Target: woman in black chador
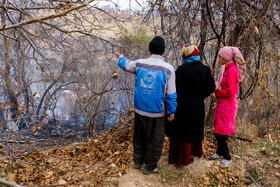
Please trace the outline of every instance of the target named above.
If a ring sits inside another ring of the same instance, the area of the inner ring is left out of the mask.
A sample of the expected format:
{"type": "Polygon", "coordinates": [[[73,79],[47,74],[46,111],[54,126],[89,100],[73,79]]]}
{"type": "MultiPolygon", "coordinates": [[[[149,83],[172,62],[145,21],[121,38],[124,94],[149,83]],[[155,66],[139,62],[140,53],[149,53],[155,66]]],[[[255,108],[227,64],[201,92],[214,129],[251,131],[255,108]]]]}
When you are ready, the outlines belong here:
{"type": "Polygon", "coordinates": [[[178,105],[175,114],[175,119],[173,122],[169,123],[166,129],[166,134],[170,137],[169,160],[170,164],[176,163],[178,166],[182,165],[184,166],[190,164],[194,156],[202,157],[202,145],[204,126],[204,119],[205,115],[204,104],[204,99],[210,95],[215,89],[215,83],[210,71],[210,68],[204,65],[200,61],[200,53],[195,45],[189,44],[185,44],[182,49],[183,64],[176,69],[176,78],[177,100],[178,105]]]}

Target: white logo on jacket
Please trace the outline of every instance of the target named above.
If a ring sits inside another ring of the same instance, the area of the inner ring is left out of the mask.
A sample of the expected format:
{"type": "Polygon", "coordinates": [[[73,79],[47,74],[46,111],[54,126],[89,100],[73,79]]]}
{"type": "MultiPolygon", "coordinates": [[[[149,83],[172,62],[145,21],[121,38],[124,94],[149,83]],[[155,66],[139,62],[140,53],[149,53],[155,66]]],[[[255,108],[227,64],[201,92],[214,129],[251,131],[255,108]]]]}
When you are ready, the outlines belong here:
{"type": "Polygon", "coordinates": [[[156,78],[157,72],[150,72],[146,74],[145,74],[143,78],[141,78],[140,86],[146,88],[153,88],[153,89],[155,88],[156,78]]]}

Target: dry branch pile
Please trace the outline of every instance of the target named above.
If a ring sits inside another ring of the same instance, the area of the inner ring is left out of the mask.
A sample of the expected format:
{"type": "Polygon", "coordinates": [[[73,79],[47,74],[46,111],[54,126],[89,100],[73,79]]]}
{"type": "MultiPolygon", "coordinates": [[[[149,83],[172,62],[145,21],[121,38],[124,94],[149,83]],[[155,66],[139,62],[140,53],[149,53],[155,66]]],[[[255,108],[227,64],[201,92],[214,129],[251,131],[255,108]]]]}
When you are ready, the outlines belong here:
{"type": "Polygon", "coordinates": [[[61,149],[55,149],[43,152],[25,153],[17,156],[13,159],[10,158],[0,159],[0,173],[2,178],[6,178],[11,182],[28,185],[44,185],[48,184],[69,185],[102,185],[106,184],[117,185],[118,183],[115,178],[124,174],[132,158],[132,131],[131,118],[128,123],[126,123],[119,127],[113,128],[102,135],[97,136],[86,144],[74,145],[61,149]]]}

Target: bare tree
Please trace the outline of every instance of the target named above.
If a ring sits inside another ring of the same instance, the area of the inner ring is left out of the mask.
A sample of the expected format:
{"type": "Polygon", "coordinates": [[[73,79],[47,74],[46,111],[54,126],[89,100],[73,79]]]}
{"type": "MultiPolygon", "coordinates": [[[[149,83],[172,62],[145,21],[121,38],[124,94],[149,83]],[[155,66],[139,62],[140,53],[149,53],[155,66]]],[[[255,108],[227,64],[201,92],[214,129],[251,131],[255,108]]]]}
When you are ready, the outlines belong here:
{"type": "MultiPolygon", "coordinates": [[[[215,77],[218,71],[218,52],[220,48],[226,45],[230,45],[239,47],[244,55],[247,63],[247,75],[244,82],[240,86],[239,100],[241,101],[240,114],[246,114],[241,116],[242,120],[242,129],[245,129],[246,122],[250,121],[249,115],[254,108],[250,103],[255,102],[254,98],[261,93],[256,91],[260,88],[260,74],[266,66],[270,68],[266,72],[271,76],[276,78],[278,83],[277,73],[270,67],[275,67],[277,60],[270,58],[266,61],[268,54],[264,51],[269,51],[279,57],[279,2],[270,0],[262,1],[254,0],[256,1],[230,0],[224,1],[208,0],[196,2],[187,0],[183,1],[153,1],[149,1],[150,8],[146,13],[145,21],[150,21],[152,18],[157,24],[165,23],[160,29],[154,26],[155,32],[164,35],[168,42],[169,51],[168,61],[175,65],[180,63],[180,55],[181,46],[188,41],[199,46],[203,62],[210,66],[215,77]]],[[[215,101],[211,99],[207,113],[207,124],[212,125],[214,103],[215,101]]],[[[279,88],[276,89],[269,90],[276,95],[279,93],[279,88]]],[[[272,87],[272,82],[267,82],[267,86],[272,87]]],[[[272,121],[277,122],[276,117],[272,121]]],[[[271,104],[270,107],[275,107],[271,104]]]]}

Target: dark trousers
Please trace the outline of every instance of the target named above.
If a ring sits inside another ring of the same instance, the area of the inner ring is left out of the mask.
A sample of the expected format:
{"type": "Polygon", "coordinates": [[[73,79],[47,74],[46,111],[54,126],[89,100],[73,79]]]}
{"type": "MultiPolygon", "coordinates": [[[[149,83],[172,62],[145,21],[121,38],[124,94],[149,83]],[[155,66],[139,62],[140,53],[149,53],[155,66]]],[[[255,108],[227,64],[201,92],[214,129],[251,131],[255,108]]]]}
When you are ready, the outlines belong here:
{"type": "Polygon", "coordinates": [[[223,156],[223,158],[227,160],[231,160],[231,157],[229,153],[229,149],[226,141],[227,139],[227,135],[222,135],[214,133],[218,145],[216,154],[217,154],[221,156],[223,156]]]}
{"type": "Polygon", "coordinates": [[[145,169],[150,170],[152,170],[157,167],[157,164],[161,156],[163,146],[165,129],[166,119],[167,118],[163,117],[152,118],[140,115],[136,113],[135,114],[135,118],[134,133],[133,140],[134,154],[133,156],[135,164],[140,164],[145,163],[145,169]]]}

